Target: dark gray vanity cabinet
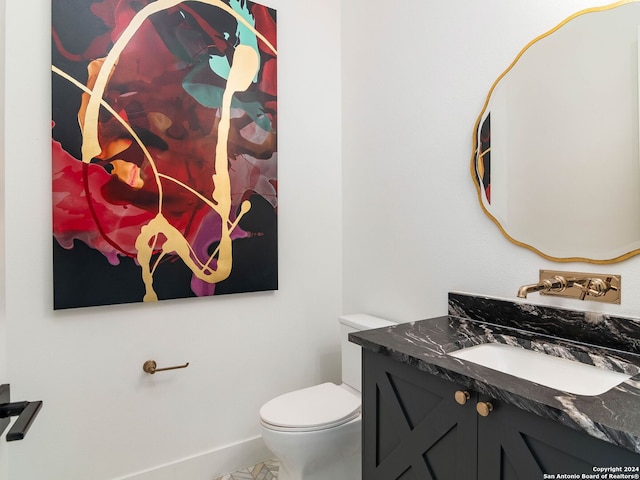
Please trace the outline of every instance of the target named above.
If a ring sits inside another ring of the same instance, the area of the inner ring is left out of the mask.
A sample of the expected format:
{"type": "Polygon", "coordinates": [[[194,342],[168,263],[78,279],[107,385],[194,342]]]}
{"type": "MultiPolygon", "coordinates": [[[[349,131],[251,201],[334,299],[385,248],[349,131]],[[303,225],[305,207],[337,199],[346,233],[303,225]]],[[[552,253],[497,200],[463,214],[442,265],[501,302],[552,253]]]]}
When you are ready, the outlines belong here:
{"type": "MultiPolygon", "coordinates": [[[[363,480],[455,479],[468,480],[476,477],[477,461],[477,414],[473,408],[465,408],[454,401],[455,392],[459,390],[455,384],[435,377],[377,354],[363,350],[363,480]]],[[[475,404],[475,394],[466,402],[475,404]]]]}
{"type": "Polygon", "coordinates": [[[497,401],[415,368],[364,349],[363,354],[363,480],[542,480],[545,474],[594,473],[593,467],[619,466],[632,468],[640,465],[640,455],[522,410],[506,403],[497,401]],[[489,402],[493,407],[486,418],[478,414],[476,409],[479,402],[489,402]]]}

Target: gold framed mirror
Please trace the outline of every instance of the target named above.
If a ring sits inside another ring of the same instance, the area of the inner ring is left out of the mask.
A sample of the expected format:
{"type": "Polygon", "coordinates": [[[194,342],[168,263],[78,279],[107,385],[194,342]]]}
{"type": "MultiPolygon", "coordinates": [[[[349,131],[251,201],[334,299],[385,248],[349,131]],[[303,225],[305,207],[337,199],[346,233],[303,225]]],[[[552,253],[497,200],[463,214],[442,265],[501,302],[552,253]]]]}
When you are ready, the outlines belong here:
{"type": "Polygon", "coordinates": [[[623,0],[610,5],[581,10],[527,44],[491,87],[474,129],[471,173],[482,208],[509,240],[548,259],[560,262],[579,261],[594,263],[614,263],[640,253],[640,195],[639,74],[640,0],[623,0]]]}

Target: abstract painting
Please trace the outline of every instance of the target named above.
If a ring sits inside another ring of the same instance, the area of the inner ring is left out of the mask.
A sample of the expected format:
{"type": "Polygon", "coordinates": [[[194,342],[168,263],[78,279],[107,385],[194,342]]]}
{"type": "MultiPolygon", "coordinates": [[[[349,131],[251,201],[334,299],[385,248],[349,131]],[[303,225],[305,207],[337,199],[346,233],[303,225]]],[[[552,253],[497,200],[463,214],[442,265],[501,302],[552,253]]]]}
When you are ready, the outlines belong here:
{"type": "Polygon", "coordinates": [[[277,74],[276,11],[248,0],[52,0],[52,135],[53,293],[55,309],[272,290],[277,289],[277,74]]]}

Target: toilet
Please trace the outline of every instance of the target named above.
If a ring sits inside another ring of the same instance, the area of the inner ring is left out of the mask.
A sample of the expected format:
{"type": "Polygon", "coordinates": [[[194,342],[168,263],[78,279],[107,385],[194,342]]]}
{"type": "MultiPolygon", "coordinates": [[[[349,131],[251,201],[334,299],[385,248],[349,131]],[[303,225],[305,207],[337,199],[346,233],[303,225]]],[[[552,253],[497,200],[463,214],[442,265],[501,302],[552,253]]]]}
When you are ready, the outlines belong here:
{"type": "Polygon", "coordinates": [[[361,347],[348,341],[348,333],[389,326],[394,322],[363,314],[340,316],[342,364],[342,384],[325,383],[283,394],[265,403],[260,410],[262,437],[266,445],[280,461],[279,480],[359,480],[361,476],[361,347]]]}

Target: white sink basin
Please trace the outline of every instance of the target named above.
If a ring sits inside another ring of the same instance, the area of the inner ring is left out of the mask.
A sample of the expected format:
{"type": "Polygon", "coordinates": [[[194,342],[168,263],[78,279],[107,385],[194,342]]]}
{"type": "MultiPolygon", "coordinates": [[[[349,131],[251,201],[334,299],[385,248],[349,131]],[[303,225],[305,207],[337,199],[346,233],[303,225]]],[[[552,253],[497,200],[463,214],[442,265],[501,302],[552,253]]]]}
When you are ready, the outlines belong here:
{"type": "Polygon", "coordinates": [[[486,343],[465,348],[449,353],[449,355],[552,388],[579,395],[592,396],[601,394],[629,379],[631,375],[581,363],[576,361],[501,343],[486,343]]]}

